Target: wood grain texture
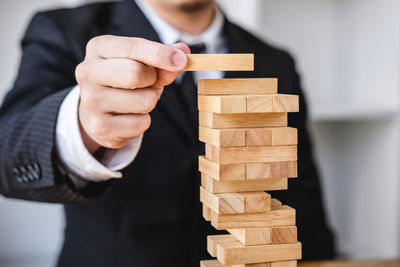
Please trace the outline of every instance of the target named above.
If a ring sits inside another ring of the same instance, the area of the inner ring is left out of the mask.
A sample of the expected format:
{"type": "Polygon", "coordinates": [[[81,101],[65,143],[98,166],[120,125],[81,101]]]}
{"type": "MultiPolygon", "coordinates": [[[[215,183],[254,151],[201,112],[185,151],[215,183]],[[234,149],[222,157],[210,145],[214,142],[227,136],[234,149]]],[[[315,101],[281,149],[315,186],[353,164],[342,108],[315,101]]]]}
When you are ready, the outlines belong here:
{"type": "Polygon", "coordinates": [[[199,171],[217,180],[224,181],[245,180],[246,174],[246,164],[219,164],[215,162],[209,160],[204,156],[199,156],[199,171]]]}
{"type": "Polygon", "coordinates": [[[297,238],[297,227],[295,226],[287,226],[283,227],[275,227],[271,229],[271,244],[283,244],[294,243],[298,241],[297,238]]]}
{"type": "Polygon", "coordinates": [[[236,96],[232,95],[220,96],[198,95],[198,109],[205,111],[218,113],[222,114],[231,113],[246,113],[246,96],[236,96]]]}
{"type": "MultiPolygon", "coordinates": [[[[203,218],[207,221],[211,221],[211,209],[204,204],[202,206],[202,210],[203,218]]],[[[272,203],[271,204],[272,206],[272,203]]]]}
{"type": "Polygon", "coordinates": [[[278,88],[278,79],[274,78],[229,78],[225,79],[200,79],[198,82],[198,95],[238,95],[261,94],[277,94],[278,88]]]}
{"type": "Polygon", "coordinates": [[[227,242],[237,241],[235,237],[229,234],[224,234],[226,235],[211,235],[207,236],[207,250],[209,254],[213,257],[216,257],[217,255],[217,245],[222,243],[227,242]]]}
{"type": "Polygon", "coordinates": [[[222,114],[214,113],[203,111],[199,111],[199,125],[211,128],[238,128],[259,127],[282,126],[287,126],[287,113],[250,113],[228,114],[222,114]]]}
{"type": "Polygon", "coordinates": [[[247,228],[231,229],[227,229],[228,232],[244,245],[248,246],[253,245],[260,245],[271,244],[271,228],[267,227],[263,227],[265,228],[247,228]]]}
{"type": "Polygon", "coordinates": [[[264,192],[252,192],[230,193],[212,193],[208,191],[204,188],[200,186],[200,201],[215,212],[219,214],[228,214],[251,213],[255,213],[266,212],[271,210],[271,197],[268,193],[264,192]]]}
{"type": "Polygon", "coordinates": [[[271,263],[271,267],[297,267],[297,260],[291,260],[293,261],[289,261],[273,262],[271,263]]]}
{"type": "Polygon", "coordinates": [[[296,128],[290,127],[269,127],[265,128],[246,129],[246,135],[245,146],[258,146],[279,145],[293,145],[298,143],[298,133],[296,128]]]}
{"type": "Polygon", "coordinates": [[[244,214],[218,214],[212,211],[211,212],[211,222],[214,227],[219,230],[233,229],[242,228],[262,228],[267,227],[290,226],[295,226],[295,210],[289,206],[283,205],[274,207],[274,205],[270,211],[264,213],[244,214]]]}
{"type": "Polygon", "coordinates": [[[214,193],[224,193],[245,192],[264,191],[283,190],[287,190],[288,183],[287,182],[287,178],[277,178],[252,180],[236,181],[220,181],[213,179],[202,172],[201,177],[201,183],[204,188],[208,191],[214,193]]]}
{"type": "Polygon", "coordinates": [[[213,145],[219,147],[228,147],[241,146],[245,146],[246,142],[246,134],[245,130],[239,129],[214,129],[202,126],[199,126],[199,140],[205,143],[213,145]]]}
{"type": "Polygon", "coordinates": [[[268,245],[250,246],[245,246],[238,241],[231,241],[217,244],[217,258],[222,264],[226,265],[259,263],[268,262],[282,261],[295,260],[301,259],[301,243],[299,242],[291,244],[268,245]]]}
{"type": "Polygon", "coordinates": [[[298,143],[297,132],[297,128],[287,127],[273,127],[251,128],[222,129],[215,129],[202,126],[199,126],[199,140],[205,143],[218,147],[254,146],[286,145],[295,145],[298,143]]]}
{"type": "Polygon", "coordinates": [[[216,180],[221,181],[234,181],[258,179],[281,178],[292,178],[297,177],[297,161],[271,162],[244,163],[228,164],[220,164],[216,162],[209,160],[204,156],[199,156],[199,171],[216,180]]]}
{"type": "Polygon", "coordinates": [[[286,177],[293,178],[297,177],[297,161],[285,161],[281,162],[268,162],[246,163],[245,166],[245,173],[246,180],[257,179],[280,178],[286,177]]]}
{"type": "Polygon", "coordinates": [[[254,71],[254,54],[187,54],[188,63],[184,71],[254,71]]]}
{"type": "MultiPolygon", "coordinates": [[[[272,262],[261,263],[251,264],[228,265],[223,265],[217,260],[203,260],[205,261],[201,261],[200,267],[297,267],[297,262],[296,260],[292,261],[272,262]]],[[[377,266],[373,265],[373,267],[385,267],[387,265],[381,265],[377,266]]],[[[325,267],[325,265],[320,265],[317,267],[325,267]]],[[[335,267],[341,267],[340,265],[336,266],[335,264],[335,267]]],[[[370,265],[366,265],[366,266],[371,267],[370,265]]],[[[346,267],[350,267],[348,266],[346,265],[346,267]]],[[[392,267],[396,266],[392,265],[392,267]]],[[[328,266],[331,267],[331,265],[328,266]]],[[[302,266],[304,265],[299,265],[302,266]]]]}
{"type": "Polygon", "coordinates": [[[290,145],[288,146],[267,146],[245,147],[220,147],[210,146],[206,150],[206,158],[212,161],[217,162],[222,164],[241,163],[271,162],[292,161],[297,161],[297,145],[290,145]]]}
{"type": "Polygon", "coordinates": [[[299,99],[297,95],[291,95],[277,94],[273,95],[198,95],[198,110],[223,114],[236,113],[268,113],[291,112],[298,112],[299,108],[299,99]]]}

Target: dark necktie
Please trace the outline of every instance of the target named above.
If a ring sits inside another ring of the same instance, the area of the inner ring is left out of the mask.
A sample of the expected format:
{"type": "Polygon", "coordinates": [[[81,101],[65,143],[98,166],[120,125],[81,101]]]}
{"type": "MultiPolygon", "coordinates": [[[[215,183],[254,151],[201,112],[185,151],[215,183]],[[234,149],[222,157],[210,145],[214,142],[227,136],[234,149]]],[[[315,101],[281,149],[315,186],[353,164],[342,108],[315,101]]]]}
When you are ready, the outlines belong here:
{"type": "MultiPolygon", "coordinates": [[[[191,121],[195,128],[194,129],[197,133],[198,118],[197,105],[197,91],[196,86],[193,75],[193,72],[185,72],[180,83],[181,94],[186,108],[187,108],[188,113],[187,115],[189,120],[191,121]]],[[[198,44],[189,46],[192,54],[197,54],[205,52],[205,45],[202,43],[198,44]]]]}

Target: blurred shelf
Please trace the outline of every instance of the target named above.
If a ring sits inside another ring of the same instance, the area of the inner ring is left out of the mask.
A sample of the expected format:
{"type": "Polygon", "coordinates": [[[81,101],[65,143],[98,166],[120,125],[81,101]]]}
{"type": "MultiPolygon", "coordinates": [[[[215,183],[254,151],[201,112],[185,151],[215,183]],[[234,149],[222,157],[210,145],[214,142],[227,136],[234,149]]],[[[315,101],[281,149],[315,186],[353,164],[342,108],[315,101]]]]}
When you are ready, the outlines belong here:
{"type": "Polygon", "coordinates": [[[311,121],[316,122],[342,121],[373,120],[377,120],[386,119],[399,113],[399,109],[397,106],[380,104],[380,105],[375,104],[371,105],[364,104],[344,103],[332,103],[324,105],[320,103],[319,105],[310,105],[310,117],[311,121]]]}

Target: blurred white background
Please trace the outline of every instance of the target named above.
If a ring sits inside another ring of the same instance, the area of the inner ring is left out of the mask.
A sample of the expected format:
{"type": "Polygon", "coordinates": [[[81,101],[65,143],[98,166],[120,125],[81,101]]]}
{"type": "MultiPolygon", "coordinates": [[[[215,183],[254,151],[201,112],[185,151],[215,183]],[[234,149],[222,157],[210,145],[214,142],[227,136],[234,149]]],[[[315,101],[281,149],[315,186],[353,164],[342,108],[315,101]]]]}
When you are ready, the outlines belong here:
{"type": "MultiPolygon", "coordinates": [[[[302,83],[307,95],[310,112],[310,127],[314,136],[315,154],[320,168],[329,220],[337,236],[340,254],[355,258],[400,257],[400,171],[398,167],[400,160],[400,115],[399,111],[400,89],[400,1],[396,0],[241,0],[221,0],[220,3],[230,18],[269,42],[288,49],[296,57],[298,69],[303,78],[302,83]]],[[[0,266],[24,267],[49,267],[54,264],[62,241],[63,221],[63,211],[60,205],[39,204],[7,199],[0,197],[0,266]]],[[[36,11],[63,6],[72,6],[91,1],[79,0],[1,0],[0,5],[0,58],[0,99],[11,86],[15,77],[20,55],[19,41],[30,18],[36,11]]]]}

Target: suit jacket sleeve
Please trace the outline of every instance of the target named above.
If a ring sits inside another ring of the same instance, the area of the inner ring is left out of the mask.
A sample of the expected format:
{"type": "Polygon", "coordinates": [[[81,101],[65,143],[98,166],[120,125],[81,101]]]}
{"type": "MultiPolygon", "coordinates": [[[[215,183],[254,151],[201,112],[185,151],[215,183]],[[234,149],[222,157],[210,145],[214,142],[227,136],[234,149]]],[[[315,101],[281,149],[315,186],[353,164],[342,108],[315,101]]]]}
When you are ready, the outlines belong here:
{"type": "Polygon", "coordinates": [[[55,141],[55,133],[58,111],[63,100],[75,83],[74,70],[79,61],[77,57],[71,54],[68,41],[53,19],[46,13],[39,13],[32,20],[22,41],[23,54],[18,75],[13,88],[7,95],[0,109],[0,193],[9,197],[39,201],[65,203],[82,201],[99,195],[105,191],[110,182],[98,183],[92,183],[83,190],[76,190],[67,176],[61,172],[57,165],[55,141]]]}

